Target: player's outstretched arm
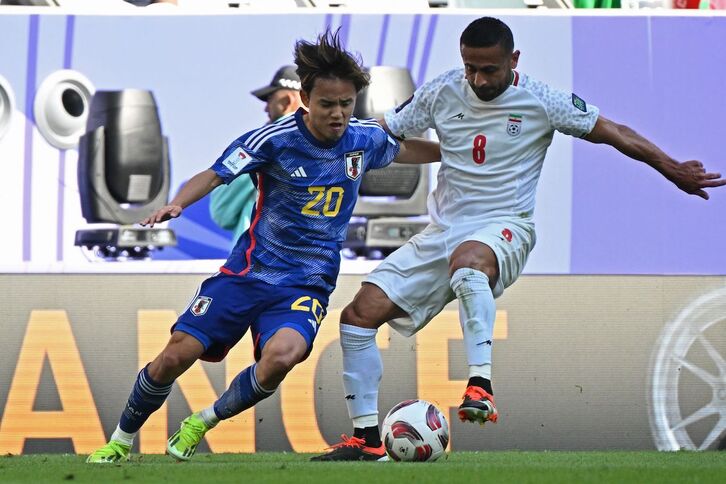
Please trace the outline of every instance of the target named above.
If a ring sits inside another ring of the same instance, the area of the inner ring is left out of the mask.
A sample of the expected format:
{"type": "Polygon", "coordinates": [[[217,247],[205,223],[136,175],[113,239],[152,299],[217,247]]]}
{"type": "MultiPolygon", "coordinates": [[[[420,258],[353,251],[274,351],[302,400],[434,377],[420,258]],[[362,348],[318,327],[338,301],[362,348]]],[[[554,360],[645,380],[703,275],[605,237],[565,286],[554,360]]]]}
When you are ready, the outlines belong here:
{"type": "Polygon", "coordinates": [[[419,138],[412,138],[400,141],[400,149],[399,153],[393,161],[398,163],[407,164],[422,164],[434,162],[441,160],[440,146],[439,143],[419,138]]]}
{"type": "Polygon", "coordinates": [[[159,223],[181,216],[183,209],[200,199],[222,183],[222,179],[211,169],[207,169],[191,178],[181,189],[171,202],[153,213],[148,217],[141,221],[139,225],[153,227],[155,223],[159,223]]]}
{"type": "Polygon", "coordinates": [[[419,138],[402,139],[392,132],[383,118],[377,120],[384,130],[397,139],[400,143],[400,150],[398,155],[393,161],[398,163],[407,164],[422,164],[434,162],[441,160],[440,146],[439,143],[419,138]]]}
{"type": "Polygon", "coordinates": [[[604,143],[612,146],[622,153],[631,158],[645,163],[652,167],[686,193],[699,196],[707,200],[710,196],[704,189],[726,185],[726,179],[722,179],[720,173],[711,173],[706,171],[702,163],[697,160],[678,162],[666,154],[662,150],[627,126],[616,123],[600,115],[593,129],[584,139],[594,143],[604,143]]]}

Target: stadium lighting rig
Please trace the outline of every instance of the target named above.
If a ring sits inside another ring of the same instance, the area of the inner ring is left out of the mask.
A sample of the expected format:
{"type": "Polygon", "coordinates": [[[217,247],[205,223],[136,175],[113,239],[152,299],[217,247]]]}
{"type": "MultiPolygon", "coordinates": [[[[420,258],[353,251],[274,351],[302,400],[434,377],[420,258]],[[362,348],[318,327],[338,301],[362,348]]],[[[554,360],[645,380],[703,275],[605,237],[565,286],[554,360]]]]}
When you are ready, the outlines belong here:
{"type": "Polygon", "coordinates": [[[76,231],[75,245],[92,251],[97,256],[107,260],[142,259],[151,257],[153,251],[176,244],[176,236],[170,228],[141,228],[133,225],[167,203],[170,183],[170,166],[167,138],[162,135],[156,103],[151,91],[135,90],[99,91],[92,96],[85,134],[80,137],[79,148],[78,179],[83,217],[90,223],[105,223],[104,227],[76,231]]]}

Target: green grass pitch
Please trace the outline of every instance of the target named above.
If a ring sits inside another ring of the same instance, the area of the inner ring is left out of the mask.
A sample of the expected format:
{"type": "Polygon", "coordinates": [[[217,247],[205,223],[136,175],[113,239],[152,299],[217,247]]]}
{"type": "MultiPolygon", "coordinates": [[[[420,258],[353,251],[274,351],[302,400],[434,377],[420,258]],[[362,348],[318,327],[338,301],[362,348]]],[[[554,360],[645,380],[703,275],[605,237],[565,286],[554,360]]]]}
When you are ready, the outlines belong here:
{"type": "Polygon", "coordinates": [[[88,465],[84,463],[85,456],[57,455],[0,456],[0,482],[91,482],[95,483],[124,482],[212,483],[217,482],[262,483],[348,483],[461,483],[476,482],[501,483],[726,483],[726,452],[685,452],[663,453],[654,452],[454,452],[434,463],[378,463],[374,462],[338,463],[308,462],[310,455],[289,453],[229,454],[198,454],[191,462],[179,463],[164,455],[134,455],[128,463],[113,465],[88,465]]]}

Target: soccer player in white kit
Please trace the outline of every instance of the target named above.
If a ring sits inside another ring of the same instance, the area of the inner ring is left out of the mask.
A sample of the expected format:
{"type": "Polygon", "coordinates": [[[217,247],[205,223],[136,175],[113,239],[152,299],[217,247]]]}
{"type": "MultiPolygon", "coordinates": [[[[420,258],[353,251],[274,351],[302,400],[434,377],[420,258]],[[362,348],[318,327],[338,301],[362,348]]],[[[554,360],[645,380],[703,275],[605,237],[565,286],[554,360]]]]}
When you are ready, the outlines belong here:
{"type": "Polygon", "coordinates": [[[442,156],[437,185],[427,201],[432,223],[374,269],[341,316],[340,337],[343,354],[345,399],[355,433],[313,460],[384,460],[385,452],[378,429],[378,388],[383,368],[375,339],[377,328],[385,322],[407,337],[420,330],[453,299],[458,298],[460,319],[469,369],[469,380],[458,414],[461,420],[476,422],[496,422],[498,416],[491,385],[491,357],[496,298],[519,277],[536,240],[533,218],[536,188],[545,156],[555,130],[595,143],[607,143],[633,159],[647,163],[685,192],[709,199],[704,188],[726,185],[719,173],[707,173],[699,161],[677,162],[631,129],[600,116],[599,110],[572,93],[560,91],[515,70],[521,52],[515,50],[511,29],[498,19],[486,17],[473,21],[462,33],[460,47],[464,68],[448,71],[420,87],[409,101],[384,116],[388,131],[402,139],[433,128],[439,137],[442,156]]]}

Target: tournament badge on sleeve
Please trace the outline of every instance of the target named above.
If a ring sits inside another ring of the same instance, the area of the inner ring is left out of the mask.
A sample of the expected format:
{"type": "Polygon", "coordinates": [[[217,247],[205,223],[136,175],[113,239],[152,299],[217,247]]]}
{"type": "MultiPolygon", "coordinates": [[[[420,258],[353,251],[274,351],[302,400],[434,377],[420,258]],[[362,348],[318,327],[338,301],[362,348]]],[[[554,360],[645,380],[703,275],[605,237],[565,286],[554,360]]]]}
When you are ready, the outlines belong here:
{"type": "Polygon", "coordinates": [[[521,133],[522,115],[520,114],[511,114],[510,112],[507,125],[507,133],[511,136],[516,137],[521,133]]]}
{"type": "Polygon", "coordinates": [[[359,178],[362,170],[364,155],[364,151],[357,151],[353,152],[345,153],[346,172],[346,176],[352,180],[355,180],[359,178]]]}

